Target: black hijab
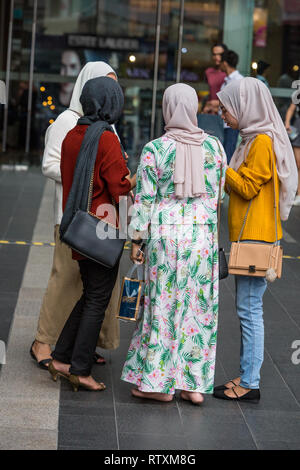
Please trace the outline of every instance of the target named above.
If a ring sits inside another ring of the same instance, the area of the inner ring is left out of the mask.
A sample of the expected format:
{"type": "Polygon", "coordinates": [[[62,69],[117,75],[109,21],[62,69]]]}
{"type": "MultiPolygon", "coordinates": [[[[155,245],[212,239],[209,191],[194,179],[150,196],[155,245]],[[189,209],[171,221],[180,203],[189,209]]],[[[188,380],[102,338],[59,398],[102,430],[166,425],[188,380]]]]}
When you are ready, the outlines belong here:
{"type": "Polygon", "coordinates": [[[106,130],[114,132],[112,126],[121,116],[124,104],[124,96],[121,87],[114,79],[107,77],[99,77],[87,81],[83,88],[80,100],[83,109],[84,115],[78,120],[77,124],[82,125],[90,125],[87,129],[77,158],[72,185],[67,201],[60,227],[60,238],[64,234],[77,210],[80,209],[86,212],[88,203],[89,187],[97,155],[99,142],[103,132],[106,130]]]}

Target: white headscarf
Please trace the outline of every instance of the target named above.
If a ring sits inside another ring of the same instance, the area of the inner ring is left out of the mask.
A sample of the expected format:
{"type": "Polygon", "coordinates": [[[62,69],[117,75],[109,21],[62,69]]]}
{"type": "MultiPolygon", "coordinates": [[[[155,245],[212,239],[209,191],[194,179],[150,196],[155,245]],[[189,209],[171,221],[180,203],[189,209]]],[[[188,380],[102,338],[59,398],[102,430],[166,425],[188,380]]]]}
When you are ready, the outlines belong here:
{"type": "Polygon", "coordinates": [[[187,197],[197,197],[206,192],[206,188],[204,176],[204,159],[202,149],[202,144],[208,136],[197,124],[198,98],[194,89],[186,84],[178,83],[167,88],[164,94],[162,106],[165,123],[166,136],[173,138],[176,142],[176,155],[174,176],[175,192],[176,196],[180,198],[187,197]]]}
{"type": "Polygon", "coordinates": [[[246,77],[239,81],[235,81],[229,84],[221,91],[217,95],[219,99],[226,109],[238,120],[240,133],[242,138],[242,142],[233,155],[230,163],[230,167],[237,171],[246,158],[245,151],[248,143],[252,140],[259,134],[266,134],[272,139],[274,151],[276,156],[276,163],[277,171],[280,181],[280,214],[282,220],[287,220],[293,203],[298,183],[298,173],[293,150],[288,135],[270,92],[264,83],[257,79],[250,77],[246,77]]]}
{"type": "Polygon", "coordinates": [[[80,98],[82,91],[83,87],[87,81],[91,79],[100,77],[105,76],[111,73],[115,74],[117,76],[115,72],[110,65],[102,61],[97,61],[95,62],[88,62],[82,69],[78,76],[73,90],[72,97],[70,102],[69,109],[76,112],[81,116],[83,116],[83,112],[82,107],[80,102],[80,98]]]}
{"type": "MultiPolygon", "coordinates": [[[[42,169],[44,175],[55,180],[56,184],[55,213],[55,224],[60,224],[62,216],[62,196],[61,175],[60,168],[62,143],[69,131],[75,127],[79,118],[83,116],[83,111],[79,100],[81,95],[82,89],[86,82],[90,79],[105,76],[110,73],[117,74],[109,65],[104,62],[88,62],[83,68],[77,78],[73,92],[70,107],[61,113],[51,125],[47,129],[45,137],[45,148],[43,158],[42,169]]],[[[116,130],[114,129],[117,136],[116,130]]]]}

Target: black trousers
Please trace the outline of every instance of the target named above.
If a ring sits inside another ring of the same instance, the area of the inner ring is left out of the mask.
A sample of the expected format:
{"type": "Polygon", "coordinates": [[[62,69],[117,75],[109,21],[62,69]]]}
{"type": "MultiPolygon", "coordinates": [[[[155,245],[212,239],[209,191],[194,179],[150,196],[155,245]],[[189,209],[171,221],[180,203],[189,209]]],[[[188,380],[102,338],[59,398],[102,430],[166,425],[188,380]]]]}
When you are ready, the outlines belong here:
{"type": "Polygon", "coordinates": [[[93,363],[93,357],[101,327],[104,319],[106,309],[109,303],[116,280],[118,271],[119,263],[113,268],[107,268],[91,260],[78,261],[83,285],[83,295],[75,306],[62,331],[52,355],[54,359],[67,364],[71,364],[70,373],[82,376],[89,376],[93,363]]]}

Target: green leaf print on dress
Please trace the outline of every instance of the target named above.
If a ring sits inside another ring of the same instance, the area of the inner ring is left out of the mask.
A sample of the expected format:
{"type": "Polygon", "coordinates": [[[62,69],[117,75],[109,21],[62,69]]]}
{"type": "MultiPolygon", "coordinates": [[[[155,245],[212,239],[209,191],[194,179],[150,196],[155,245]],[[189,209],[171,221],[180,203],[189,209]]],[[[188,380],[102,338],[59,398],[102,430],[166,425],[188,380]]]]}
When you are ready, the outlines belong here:
{"type": "Polygon", "coordinates": [[[146,145],[143,150],[137,175],[137,190],[135,204],[136,217],[132,219],[130,228],[141,231],[151,228],[147,244],[144,313],[136,326],[122,373],[122,379],[138,386],[140,391],[174,394],[176,389],[206,393],[213,392],[217,331],[218,307],[218,251],[216,231],[216,213],[221,162],[223,162],[222,184],[224,184],[226,156],[214,138],[210,137],[204,142],[206,195],[196,198],[176,199],[174,192],[174,168],[176,153],[176,142],[164,136],[146,145]],[[168,236],[163,235],[166,228],[168,236]]]}

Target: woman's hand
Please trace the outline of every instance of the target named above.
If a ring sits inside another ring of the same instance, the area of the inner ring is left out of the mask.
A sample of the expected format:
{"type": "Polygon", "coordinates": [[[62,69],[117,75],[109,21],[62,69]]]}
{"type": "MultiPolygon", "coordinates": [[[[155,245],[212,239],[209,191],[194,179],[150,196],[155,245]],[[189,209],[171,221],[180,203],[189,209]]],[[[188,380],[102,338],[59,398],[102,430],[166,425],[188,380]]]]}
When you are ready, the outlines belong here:
{"type": "Polygon", "coordinates": [[[285,127],[288,133],[290,133],[291,132],[290,123],[291,122],[287,121],[285,123],[285,127]]]}
{"type": "Polygon", "coordinates": [[[145,259],[144,253],[141,252],[141,245],[138,245],[134,243],[132,243],[131,256],[132,257],[130,257],[133,263],[138,264],[143,264],[145,259]]]}
{"type": "Polygon", "coordinates": [[[132,177],[130,172],[125,178],[129,180],[127,181],[129,181],[131,185],[131,189],[133,189],[136,185],[136,174],[133,176],[132,177]]]}

